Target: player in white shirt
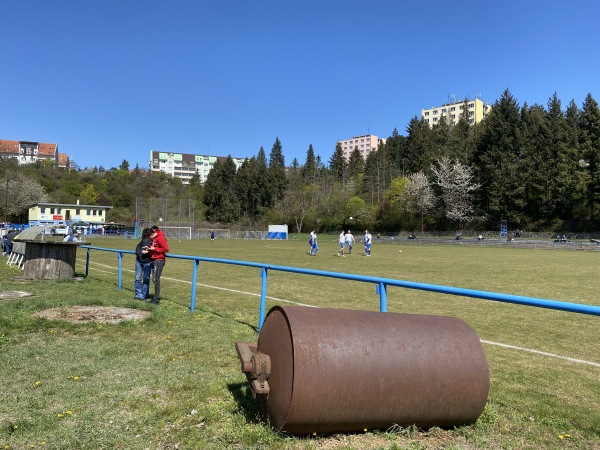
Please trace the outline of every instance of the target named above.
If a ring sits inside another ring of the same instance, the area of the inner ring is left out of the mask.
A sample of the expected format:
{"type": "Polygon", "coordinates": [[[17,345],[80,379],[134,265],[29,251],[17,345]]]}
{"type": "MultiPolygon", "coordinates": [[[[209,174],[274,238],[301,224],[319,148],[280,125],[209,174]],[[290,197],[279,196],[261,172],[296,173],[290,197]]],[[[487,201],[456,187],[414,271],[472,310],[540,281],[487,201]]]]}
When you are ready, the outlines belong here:
{"type": "Polygon", "coordinates": [[[348,254],[351,254],[352,252],[353,245],[355,242],[354,236],[352,235],[350,230],[348,230],[345,236],[345,241],[348,247],[348,254]]]}
{"type": "Polygon", "coordinates": [[[369,229],[365,230],[365,231],[363,239],[366,256],[371,256],[371,247],[372,237],[368,230],[369,229]]]}
{"type": "Polygon", "coordinates": [[[345,245],[345,235],[343,229],[339,236],[339,240],[340,250],[338,253],[338,257],[345,257],[344,253],[345,245]]]}

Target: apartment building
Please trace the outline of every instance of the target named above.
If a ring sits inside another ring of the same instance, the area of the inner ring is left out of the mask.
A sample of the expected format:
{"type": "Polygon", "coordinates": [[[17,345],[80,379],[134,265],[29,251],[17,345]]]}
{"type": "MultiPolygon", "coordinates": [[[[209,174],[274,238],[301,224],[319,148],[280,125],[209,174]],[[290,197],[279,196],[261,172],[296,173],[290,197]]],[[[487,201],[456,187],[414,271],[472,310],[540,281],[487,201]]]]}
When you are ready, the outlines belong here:
{"type": "Polygon", "coordinates": [[[341,145],[345,160],[349,160],[350,156],[356,147],[357,148],[365,160],[371,152],[376,151],[379,146],[385,144],[386,139],[381,139],[374,135],[366,134],[367,135],[356,136],[347,140],[338,140],[338,143],[341,145]]]}
{"type": "Polygon", "coordinates": [[[49,160],[56,164],[58,156],[58,145],[56,144],[44,143],[29,141],[0,140],[0,159],[16,159],[19,165],[31,164],[41,160],[49,160]]]}
{"type": "MultiPolygon", "coordinates": [[[[150,155],[150,170],[156,172],[160,171],[182,180],[183,184],[188,184],[193,176],[198,173],[201,184],[205,182],[210,171],[218,160],[224,160],[227,158],[207,155],[180,153],[162,152],[151,150],[150,155]]],[[[232,158],[238,169],[242,164],[245,159],[237,158],[232,158]]]]}
{"type": "Polygon", "coordinates": [[[475,124],[480,122],[489,113],[491,106],[482,102],[481,100],[477,98],[473,100],[466,100],[449,103],[427,109],[422,109],[421,117],[431,126],[437,124],[443,116],[448,123],[457,124],[460,118],[465,115],[470,124],[475,124]]]}

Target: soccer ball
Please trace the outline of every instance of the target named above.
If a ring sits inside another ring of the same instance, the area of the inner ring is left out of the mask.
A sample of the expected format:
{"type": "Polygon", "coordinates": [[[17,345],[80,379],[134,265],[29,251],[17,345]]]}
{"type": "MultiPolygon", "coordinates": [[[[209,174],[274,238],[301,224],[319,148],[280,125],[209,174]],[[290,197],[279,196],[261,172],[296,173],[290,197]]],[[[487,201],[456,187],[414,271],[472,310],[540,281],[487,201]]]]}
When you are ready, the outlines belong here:
{"type": "Polygon", "coordinates": [[[353,220],[353,217],[351,216],[350,215],[349,220],[353,220]]]}

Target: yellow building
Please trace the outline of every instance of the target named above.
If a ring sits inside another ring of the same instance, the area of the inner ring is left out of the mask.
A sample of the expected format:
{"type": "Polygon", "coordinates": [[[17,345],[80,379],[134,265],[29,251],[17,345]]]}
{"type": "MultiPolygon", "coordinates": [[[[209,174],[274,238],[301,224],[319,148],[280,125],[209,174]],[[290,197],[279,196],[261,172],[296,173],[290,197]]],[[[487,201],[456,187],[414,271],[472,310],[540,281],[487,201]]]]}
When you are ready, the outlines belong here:
{"type": "Polygon", "coordinates": [[[100,225],[105,223],[107,218],[107,212],[113,206],[87,205],[80,205],[78,200],[77,204],[40,203],[30,206],[29,211],[29,225],[56,225],[60,224],[71,225],[80,222],[84,222],[93,225],[100,225]]]}
{"type": "Polygon", "coordinates": [[[492,107],[476,98],[473,100],[467,100],[444,104],[440,106],[434,107],[427,109],[422,109],[421,117],[431,126],[436,124],[440,121],[442,117],[445,117],[447,122],[453,124],[457,124],[460,118],[464,115],[470,124],[474,124],[478,123],[486,117],[492,107]]]}

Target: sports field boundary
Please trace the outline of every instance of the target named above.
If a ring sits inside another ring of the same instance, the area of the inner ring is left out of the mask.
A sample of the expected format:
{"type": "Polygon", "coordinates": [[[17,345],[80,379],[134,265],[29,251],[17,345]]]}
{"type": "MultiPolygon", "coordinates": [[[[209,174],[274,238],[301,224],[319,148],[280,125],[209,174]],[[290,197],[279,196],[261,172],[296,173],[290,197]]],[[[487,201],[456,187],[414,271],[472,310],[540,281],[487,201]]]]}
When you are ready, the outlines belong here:
{"type": "MultiPolygon", "coordinates": [[[[530,348],[523,347],[481,339],[479,340],[484,344],[522,352],[529,353],[554,359],[562,360],[577,364],[588,365],[600,368],[600,363],[580,359],[558,354],[546,352],[530,348]]],[[[262,295],[258,293],[239,290],[197,282],[196,284],[201,287],[255,297],[259,297],[262,295]]],[[[321,308],[316,305],[307,304],[277,297],[267,296],[268,300],[300,306],[315,308],[321,308]]],[[[191,284],[191,281],[170,277],[163,277],[162,279],[184,284],[191,284]]],[[[108,271],[100,269],[94,269],[105,273],[116,274],[114,266],[98,263],[93,264],[112,269],[114,271],[108,271]]],[[[128,272],[134,273],[135,271],[131,269],[123,269],[128,272]]]]}

